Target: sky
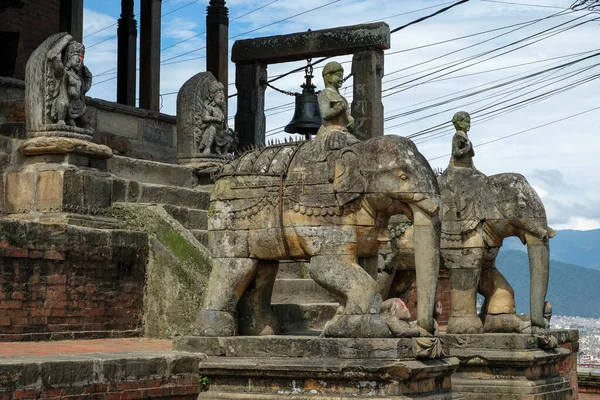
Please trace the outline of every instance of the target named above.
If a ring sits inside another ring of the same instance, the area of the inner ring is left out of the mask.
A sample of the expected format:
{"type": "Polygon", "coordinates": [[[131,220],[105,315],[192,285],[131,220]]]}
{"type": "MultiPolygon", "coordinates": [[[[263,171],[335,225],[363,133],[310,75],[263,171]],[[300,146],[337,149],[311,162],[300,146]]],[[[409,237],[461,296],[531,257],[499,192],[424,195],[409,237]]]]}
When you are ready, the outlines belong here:
{"type": "MultiPolygon", "coordinates": [[[[474,164],[487,175],[508,172],[522,173],[544,201],[550,225],[555,229],[600,230],[600,105],[598,100],[600,57],[597,39],[600,33],[600,14],[585,11],[569,12],[572,0],[471,0],[444,13],[392,34],[391,48],[386,51],[383,83],[385,122],[384,134],[410,136],[430,128],[437,128],[412,139],[434,168],[444,169],[448,163],[453,131],[450,121],[456,110],[472,113],[472,126],[469,135],[475,147],[474,164]]],[[[455,2],[444,0],[227,0],[230,18],[230,50],[235,40],[382,21],[394,29],[455,2]]],[[[163,0],[161,36],[161,112],[175,115],[176,93],[186,80],[205,69],[205,12],[208,0],[163,0]]],[[[87,95],[112,101],[116,100],[117,22],[120,11],[120,0],[84,0],[84,43],[86,47],[86,63],[94,75],[94,85],[87,95]]],[[[266,93],[267,139],[284,139],[283,129],[293,115],[293,98],[268,89],[266,93]]],[[[273,83],[280,89],[300,92],[304,74],[299,71],[273,83]]],[[[274,77],[306,63],[296,62],[268,66],[268,76],[274,77]]],[[[230,62],[229,94],[235,93],[235,65],[230,62]]],[[[347,99],[352,99],[352,78],[340,90],[347,99]]],[[[236,98],[229,100],[229,116],[232,127],[236,108],[236,98]]],[[[322,88],[321,69],[315,66],[317,90],[322,88]]],[[[351,56],[337,59],[349,73],[351,56]]],[[[139,12],[139,0],[135,12],[139,12]]]]}

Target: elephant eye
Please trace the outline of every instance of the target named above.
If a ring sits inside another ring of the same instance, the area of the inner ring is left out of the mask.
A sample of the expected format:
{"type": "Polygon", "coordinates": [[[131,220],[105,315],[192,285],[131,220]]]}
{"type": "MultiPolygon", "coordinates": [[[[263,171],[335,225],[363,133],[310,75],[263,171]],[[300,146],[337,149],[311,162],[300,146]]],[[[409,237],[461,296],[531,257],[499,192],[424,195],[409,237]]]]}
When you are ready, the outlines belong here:
{"type": "Polygon", "coordinates": [[[404,174],[401,174],[400,177],[401,180],[406,181],[408,178],[408,176],[404,174]]]}

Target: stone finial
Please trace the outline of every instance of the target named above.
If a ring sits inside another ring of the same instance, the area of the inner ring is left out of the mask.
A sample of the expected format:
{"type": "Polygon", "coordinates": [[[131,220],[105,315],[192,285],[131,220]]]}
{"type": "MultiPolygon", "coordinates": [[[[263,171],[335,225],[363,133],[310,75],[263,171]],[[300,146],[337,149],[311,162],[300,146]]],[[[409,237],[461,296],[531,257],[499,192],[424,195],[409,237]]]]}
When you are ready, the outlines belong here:
{"type": "Polygon", "coordinates": [[[178,159],[180,163],[189,163],[228,158],[235,149],[237,138],[235,132],[228,128],[226,117],[226,102],[223,85],[217,81],[211,72],[201,72],[189,79],[180,89],[177,99],[177,133],[178,159]]]}
{"type": "Polygon", "coordinates": [[[91,140],[93,132],[86,118],[85,94],[90,88],[92,84],[92,75],[88,68],[83,64],[85,48],[82,44],[74,40],[70,34],[63,32],[51,36],[47,39],[33,52],[26,65],[26,132],[29,137],[45,136],[66,137],[87,140],[91,140]]]}

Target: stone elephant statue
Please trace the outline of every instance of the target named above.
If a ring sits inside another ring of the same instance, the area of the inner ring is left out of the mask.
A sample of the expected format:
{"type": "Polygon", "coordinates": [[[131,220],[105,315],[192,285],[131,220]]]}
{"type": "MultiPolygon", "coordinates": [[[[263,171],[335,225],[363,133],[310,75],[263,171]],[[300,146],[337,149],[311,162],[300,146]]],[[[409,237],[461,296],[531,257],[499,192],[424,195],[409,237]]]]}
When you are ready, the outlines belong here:
{"type": "Polygon", "coordinates": [[[278,333],[270,302],[279,259],[308,260],[310,277],[336,297],[341,305],[335,317],[326,324],[323,335],[333,337],[397,337],[405,335],[394,328],[395,323],[381,313],[382,302],[376,279],[376,267],[380,241],[385,234],[390,216],[401,213],[413,221],[419,242],[414,252],[419,298],[417,335],[430,336],[434,331],[433,313],[439,261],[440,222],[439,217],[440,198],[438,184],[430,165],[408,138],[390,135],[373,138],[336,150],[322,150],[312,141],[281,144],[247,152],[222,168],[212,192],[209,213],[209,247],[211,251],[213,266],[204,300],[196,322],[195,334],[207,336],[264,335],[278,333]]]}
{"type": "MultiPolygon", "coordinates": [[[[543,334],[547,333],[548,323],[544,316],[545,300],[549,277],[549,239],[556,234],[547,224],[545,209],[539,196],[522,175],[511,173],[500,174],[487,177],[473,168],[455,169],[449,168],[439,178],[442,201],[442,212],[441,267],[448,269],[451,287],[451,313],[447,329],[447,333],[516,332],[543,334]],[[504,238],[517,235],[528,248],[531,285],[530,296],[530,322],[524,321],[515,314],[514,291],[502,274],[495,267],[495,260],[504,238]],[[484,296],[485,300],[479,317],[476,310],[476,298],[477,292],[484,296]]],[[[398,296],[412,284],[410,271],[414,268],[411,258],[414,244],[418,239],[413,237],[413,228],[410,221],[403,220],[393,224],[391,252],[385,255],[379,278],[382,297],[398,296]]]]}

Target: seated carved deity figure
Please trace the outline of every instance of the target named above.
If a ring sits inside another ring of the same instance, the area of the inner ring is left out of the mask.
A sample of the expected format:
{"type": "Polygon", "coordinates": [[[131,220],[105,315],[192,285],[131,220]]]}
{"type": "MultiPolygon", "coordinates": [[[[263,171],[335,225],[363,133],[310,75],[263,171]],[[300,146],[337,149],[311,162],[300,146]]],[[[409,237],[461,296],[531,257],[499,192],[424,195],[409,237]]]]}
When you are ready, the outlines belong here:
{"type": "Polygon", "coordinates": [[[198,144],[198,149],[205,155],[215,154],[220,155],[225,154],[230,151],[234,140],[234,136],[228,128],[225,118],[226,113],[225,108],[224,87],[219,81],[213,81],[208,88],[208,96],[203,102],[203,109],[200,114],[201,118],[201,123],[198,128],[204,133],[197,136],[198,144]]]}
{"type": "Polygon", "coordinates": [[[342,65],[337,62],[329,62],[323,69],[322,73],[324,81],[325,89],[318,94],[318,103],[323,122],[317,134],[315,141],[325,150],[332,150],[339,149],[359,141],[352,133],[354,126],[354,120],[350,113],[348,101],[338,92],[342,84],[344,71],[342,65]]]}

